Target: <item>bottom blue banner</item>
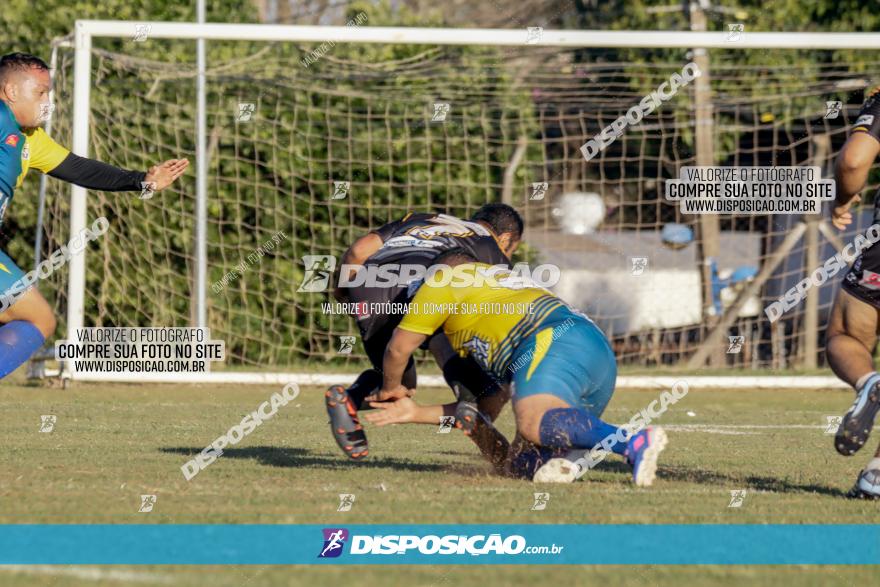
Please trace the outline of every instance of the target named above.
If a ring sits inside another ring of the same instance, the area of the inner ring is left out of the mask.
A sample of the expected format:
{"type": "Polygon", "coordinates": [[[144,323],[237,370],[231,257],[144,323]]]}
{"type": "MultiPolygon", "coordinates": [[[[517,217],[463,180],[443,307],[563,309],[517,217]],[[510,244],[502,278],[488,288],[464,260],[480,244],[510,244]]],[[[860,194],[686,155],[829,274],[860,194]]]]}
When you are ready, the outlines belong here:
{"type": "Polygon", "coordinates": [[[647,564],[655,565],[698,564],[880,564],[880,525],[353,525],[342,525],[0,525],[0,564],[192,564],[196,565],[269,564],[647,564]]]}

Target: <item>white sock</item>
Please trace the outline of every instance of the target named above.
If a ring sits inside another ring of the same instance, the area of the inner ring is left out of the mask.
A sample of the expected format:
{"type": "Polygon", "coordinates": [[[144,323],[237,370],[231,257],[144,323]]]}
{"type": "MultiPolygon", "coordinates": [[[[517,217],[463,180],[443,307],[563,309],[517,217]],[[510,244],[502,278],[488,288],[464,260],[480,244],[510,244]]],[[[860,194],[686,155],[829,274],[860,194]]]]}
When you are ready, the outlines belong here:
{"type": "Polygon", "coordinates": [[[857,391],[861,391],[866,382],[872,377],[878,375],[877,371],[872,371],[862,376],[856,383],[855,388],[857,391]]]}
{"type": "Polygon", "coordinates": [[[867,465],[864,470],[880,470],[880,457],[874,457],[867,465]]]}

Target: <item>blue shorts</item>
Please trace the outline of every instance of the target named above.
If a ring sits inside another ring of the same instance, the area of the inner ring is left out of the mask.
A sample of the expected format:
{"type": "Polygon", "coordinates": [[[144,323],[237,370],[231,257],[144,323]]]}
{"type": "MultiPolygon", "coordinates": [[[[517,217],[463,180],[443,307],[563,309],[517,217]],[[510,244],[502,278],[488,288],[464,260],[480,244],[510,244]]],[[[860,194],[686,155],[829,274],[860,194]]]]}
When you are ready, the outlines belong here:
{"type": "Polygon", "coordinates": [[[535,332],[520,343],[514,351],[510,364],[513,400],[538,394],[551,394],[561,399],[571,406],[584,408],[599,417],[604,411],[613,394],[617,373],[615,356],[603,332],[591,321],[565,307],[560,307],[552,312],[535,332]]]}
{"type": "Polygon", "coordinates": [[[20,280],[22,280],[25,274],[12,260],[5,252],[0,251],[0,296],[13,293],[17,293],[23,290],[20,280]],[[13,288],[14,284],[17,287],[13,288]]]}

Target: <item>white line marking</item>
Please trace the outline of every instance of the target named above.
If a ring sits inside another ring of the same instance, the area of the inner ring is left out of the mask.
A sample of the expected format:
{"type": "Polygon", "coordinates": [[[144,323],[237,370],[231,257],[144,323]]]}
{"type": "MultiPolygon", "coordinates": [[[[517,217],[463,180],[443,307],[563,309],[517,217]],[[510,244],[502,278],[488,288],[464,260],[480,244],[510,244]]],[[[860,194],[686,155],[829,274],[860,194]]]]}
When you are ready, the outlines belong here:
{"type": "Polygon", "coordinates": [[[97,581],[110,580],[125,582],[169,584],[173,582],[172,576],[111,569],[105,569],[98,567],[51,565],[0,565],[0,571],[4,571],[29,574],[46,575],[67,576],[97,581]]]}
{"type": "Polygon", "coordinates": [[[673,432],[691,432],[726,435],[759,435],[759,432],[751,432],[705,427],[694,428],[687,426],[665,425],[663,429],[673,432]]]}
{"type": "Polygon", "coordinates": [[[747,430],[756,429],[762,429],[766,430],[777,429],[783,430],[788,429],[825,429],[828,425],[809,425],[805,424],[797,425],[766,425],[754,424],[756,425],[740,424],[733,425],[727,424],[663,424],[664,429],[692,429],[696,430],[705,429],[747,430]]]}
{"type": "MultiPolygon", "coordinates": [[[[292,381],[300,385],[315,385],[350,384],[356,377],[357,373],[341,373],[337,374],[240,372],[219,371],[210,373],[89,373],[77,372],[72,374],[73,381],[90,381],[156,383],[272,384],[285,384],[292,381]]],[[[658,389],[669,389],[676,381],[685,380],[691,389],[771,389],[853,389],[833,376],[695,376],[682,374],[678,376],[653,376],[625,375],[617,378],[615,388],[658,389]]],[[[446,383],[441,375],[425,375],[419,377],[419,386],[446,388],[446,383]]]]}

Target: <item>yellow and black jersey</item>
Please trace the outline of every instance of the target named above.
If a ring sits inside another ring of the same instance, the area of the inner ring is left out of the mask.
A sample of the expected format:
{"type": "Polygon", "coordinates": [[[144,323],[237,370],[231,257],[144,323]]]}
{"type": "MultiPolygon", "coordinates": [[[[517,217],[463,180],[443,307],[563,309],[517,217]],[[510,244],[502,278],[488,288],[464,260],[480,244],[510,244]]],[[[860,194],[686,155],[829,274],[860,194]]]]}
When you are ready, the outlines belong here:
{"type": "Polygon", "coordinates": [[[401,329],[430,336],[441,327],[455,350],[462,356],[470,354],[485,368],[499,377],[503,378],[517,345],[537,330],[554,310],[568,306],[550,292],[511,272],[479,262],[439,270],[420,287],[409,305],[409,310],[399,325],[401,329]]]}
{"type": "Polygon", "coordinates": [[[864,103],[853,126],[852,133],[863,132],[868,134],[880,142],[880,86],[877,86],[868,92],[864,103]]]}
{"type": "Polygon", "coordinates": [[[442,252],[461,247],[480,261],[491,264],[509,264],[509,261],[499,248],[495,235],[488,229],[479,223],[461,219],[446,214],[410,213],[400,220],[385,225],[374,231],[383,240],[383,246],[366,262],[373,264],[385,264],[399,262],[404,258],[409,262],[416,262],[420,258],[430,261],[442,252]]]}
{"type": "MultiPolygon", "coordinates": [[[[509,261],[500,248],[494,233],[480,224],[443,214],[411,213],[401,219],[390,223],[374,231],[383,241],[382,247],[363,263],[365,267],[377,266],[390,271],[392,275],[407,275],[410,270],[419,267],[427,269],[438,255],[455,248],[461,248],[479,261],[491,265],[509,266],[509,261]]],[[[373,287],[364,285],[349,288],[349,296],[352,302],[364,302],[363,307],[382,308],[392,302],[403,306],[412,298],[421,283],[421,277],[413,277],[407,281],[391,286],[373,287]]],[[[364,341],[389,327],[393,329],[402,316],[398,313],[387,314],[380,310],[362,313],[357,316],[357,323],[364,341]]]]}

